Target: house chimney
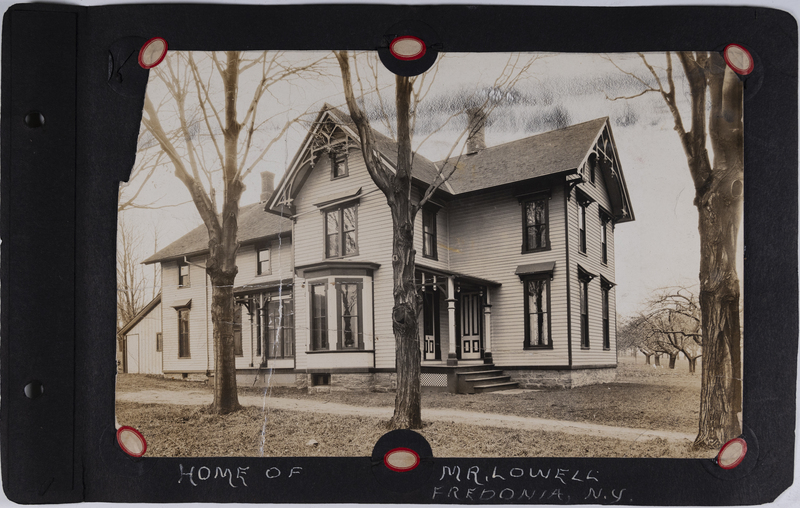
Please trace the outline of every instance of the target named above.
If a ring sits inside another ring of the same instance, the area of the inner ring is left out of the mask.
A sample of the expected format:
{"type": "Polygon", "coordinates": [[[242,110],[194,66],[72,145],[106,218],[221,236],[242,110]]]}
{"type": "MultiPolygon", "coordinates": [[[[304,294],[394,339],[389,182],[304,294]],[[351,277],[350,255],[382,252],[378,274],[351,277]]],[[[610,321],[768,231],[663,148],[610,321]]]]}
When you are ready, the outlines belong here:
{"type": "Polygon", "coordinates": [[[486,113],[482,107],[474,107],[467,109],[468,123],[468,136],[466,144],[466,154],[473,154],[486,148],[485,139],[485,127],[486,113]]]}
{"type": "Polygon", "coordinates": [[[267,171],[261,172],[262,186],[262,191],[260,195],[260,203],[264,203],[270,198],[274,191],[274,180],[275,176],[273,172],[267,171]]]}

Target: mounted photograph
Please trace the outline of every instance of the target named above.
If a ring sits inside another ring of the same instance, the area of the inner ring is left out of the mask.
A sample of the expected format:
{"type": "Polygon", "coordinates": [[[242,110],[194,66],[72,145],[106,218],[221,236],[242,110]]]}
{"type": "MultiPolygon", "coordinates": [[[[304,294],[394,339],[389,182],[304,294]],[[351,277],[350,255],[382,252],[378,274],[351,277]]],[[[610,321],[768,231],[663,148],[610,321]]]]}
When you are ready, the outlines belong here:
{"type": "MultiPolygon", "coordinates": [[[[153,43],[162,53],[152,56],[134,167],[118,193],[116,427],[136,429],[144,457],[283,456],[365,457],[390,429],[412,429],[428,441],[435,457],[596,457],[713,458],[726,443],[742,434],[744,117],[742,77],[752,70],[752,57],[742,46],[730,45],[724,52],[586,53],[439,53],[429,70],[415,76],[399,76],[387,69],[376,51],[173,51],[153,43]]],[[[402,40],[391,53],[422,55],[426,49],[402,40]]]]}

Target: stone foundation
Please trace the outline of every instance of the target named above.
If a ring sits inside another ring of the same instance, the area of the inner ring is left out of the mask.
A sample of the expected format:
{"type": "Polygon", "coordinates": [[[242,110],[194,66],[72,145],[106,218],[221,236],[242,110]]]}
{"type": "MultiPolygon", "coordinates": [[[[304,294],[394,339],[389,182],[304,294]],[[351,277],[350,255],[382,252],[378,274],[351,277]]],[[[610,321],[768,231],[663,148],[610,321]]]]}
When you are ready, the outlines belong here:
{"type": "Polygon", "coordinates": [[[322,392],[325,393],[333,391],[362,392],[387,392],[396,390],[397,384],[395,373],[356,373],[342,374],[332,373],[327,375],[328,384],[315,384],[314,379],[320,374],[298,374],[296,386],[301,387],[307,387],[310,392],[318,393],[322,392]],[[302,376],[304,380],[299,380],[302,376]]]}
{"type": "Polygon", "coordinates": [[[532,389],[539,388],[572,388],[594,384],[602,384],[614,382],[616,378],[616,368],[606,368],[596,369],[564,370],[505,370],[505,374],[510,376],[512,381],[518,382],[520,388],[532,389]]]}
{"type": "Polygon", "coordinates": [[[266,387],[268,379],[271,386],[295,386],[296,382],[296,376],[294,373],[274,372],[270,376],[269,372],[262,370],[255,382],[257,371],[247,372],[237,372],[237,385],[249,387],[266,387]]]}
{"type": "Polygon", "coordinates": [[[170,373],[166,374],[163,374],[164,378],[168,379],[188,381],[197,382],[208,382],[213,378],[208,376],[204,373],[170,373]]]}

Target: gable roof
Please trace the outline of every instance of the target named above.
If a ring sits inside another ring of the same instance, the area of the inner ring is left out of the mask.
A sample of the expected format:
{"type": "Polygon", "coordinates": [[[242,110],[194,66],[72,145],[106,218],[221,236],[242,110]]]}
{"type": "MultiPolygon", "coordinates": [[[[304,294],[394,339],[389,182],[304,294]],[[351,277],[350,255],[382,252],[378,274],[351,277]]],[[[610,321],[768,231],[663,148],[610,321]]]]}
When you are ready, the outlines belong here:
{"type": "Polygon", "coordinates": [[[149,314],[151,310],[161,303],[161,294],[159,291],[158,295],[141,310],[127,323],[119,330],[118,335],[121,337],[125,335],[137,324],[149,314]]]}
{"type": "MultiPolygon", "coordinates": [[[[425,183],[429,184],[434,181],[438,173],[437,165],[432,161],[417,152],[413,157],[413,173],[412,177],[425,183]]],[[[372,128],[372,132],[378,152],[386,158],[395,169],[397,165],[397,142],[372,128]]],[[[343,112],[339,109],[325,103],[324,107],[340,124],[346,126],[357,135],[357,128],[350,115],[343,112]]]]}
{"type": "MultiPolygon", "coordinates": [[[[265,212],[262,202],[240,206],[238,221],[238,241],[242,244],[252,243],[258,240],[277,236],[282,233],[291,232],[291,220],[265,212]]],[[[146,259],[143,263],[148,264],[181,258],[185,256],[197,255],[208,251],[208,235],[207,228],[202,224],[146,259]]]]}
{"type": "Polygon", "coordinates": [[[592,120],[560,129],[539,134],[503,144],[485,148],[476,153],[449,158],[446,162],[459,164],[449,181],[456,194],[460,194],[572,170],[577,170],[586,158],[601,130],[606,125],[608,117],[592,120]]]}

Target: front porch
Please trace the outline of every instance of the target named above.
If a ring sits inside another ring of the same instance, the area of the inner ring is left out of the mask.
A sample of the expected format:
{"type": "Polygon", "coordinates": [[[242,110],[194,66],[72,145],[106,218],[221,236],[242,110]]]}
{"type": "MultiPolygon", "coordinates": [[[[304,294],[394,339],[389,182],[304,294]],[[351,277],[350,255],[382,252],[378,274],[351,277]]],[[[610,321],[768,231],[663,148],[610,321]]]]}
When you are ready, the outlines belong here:
{"type": "Polygon", "coordinates": [[[491,341],[491,291],[501,287],[500,283],[464,274],[417,265],[416,282],[422,297],[423,308],[420,323],[422,365],[443,365],[453,367],[472,363],[485,364],[492,364],[491,341]]]}

